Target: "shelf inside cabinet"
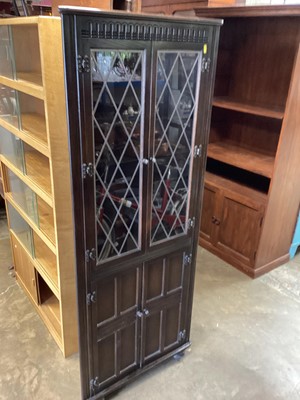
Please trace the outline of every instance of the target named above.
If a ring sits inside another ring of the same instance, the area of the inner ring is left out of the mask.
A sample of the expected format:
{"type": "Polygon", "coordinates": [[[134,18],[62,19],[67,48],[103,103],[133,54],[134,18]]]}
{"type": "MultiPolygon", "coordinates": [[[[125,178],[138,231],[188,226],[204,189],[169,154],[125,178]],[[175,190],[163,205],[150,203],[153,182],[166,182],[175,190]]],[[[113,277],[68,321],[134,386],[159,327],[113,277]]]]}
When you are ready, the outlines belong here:
{"type": "Polygon", "coordinates": [[[34,149],[24,143],[24,156],[25,162],[26,174],[38,187],[48,195],[51,196],[51,184],[50,175],[49,160],[44,156],[34,149]]]}
{"type": "Polygon", "coordinates": [[[274,162],[275,157],[267,154],[262,153],[243,147],[237,145],[229,141],[221,141],[219,142],[214,142],[209,144],[207,154],[208,157],[237,167],[270,178],[272,177],[274,162]]]}
{"type": "Polygon", "coordinates": [[[229,97],[215,97],[213,100],[213,106],[221,108],[240,112],[254,115],[277,119],[282,121],[284,114],[284,110],[278,107],[268,107],[266,106],[231,98],[229,97]]]}
{"type": "Polygon", "coordinates": [[[37,199],[37,206],[38,212],[39,226],[40,230],[49,238],[51,242],[55,245],[55,237],[54,218],[53,211],[51,207],[44,201],[38,196],[37,199]]]}
{"type": "Polygon", "coordinates": [[[259,190],[250,187],[245,184],[240,183],[228,178],[220,176],[216,174],[206,171],[205,174],[205,183],[207,183],[227,191],[229,190],[233,192],[238,193],[244,196],[262,204],[265,205],[267,200],[267,194],[263,193],[259,190]]]}
{"type": "Polygon", "coordinates": [[[60,306],[59,301],[42,277],[37,271],[39,299],[39,308],[49,329],[57,340],[61,341],[61,327],[60,310],[60,306]]]}
{"type": "Polygon", "coordinates": [[[16,80],[2,76],[0,74],[0,83],[4,85],[13,89],[18,90],[29,95],[33,96],[42,100],[44,99],[44,91],[43,87],[39,83],[40,81],[39,74],[33,73],[22,73],[18,75],[23,78],[16,80]]]}
{"type": "Polygon", "coordinates": [[[35,259],[39,264],[35,263],[37,268],[43,277],[43,278],[48,284],[56,295],[57,297],[59,294],[58,277],[56,256],[49,249],[37,234],[33,231],[34,255],[35,259]]]}
{"type": "Polygon", "coordinates": [[[42,77],[41,73],[37,72],[23,72],[19,71],[17,75],[17,79],[20,83],[20,81],[29,82],[41,88],[41,90],[43,90],[42,81],[42,77]]]}
{"type": "Polygon", "coordinates": [[[35,139],[39,141],[46,146],[47,146],[47,134],[45,118],[39,114],[35,113],[25,113],[21,115],[22,127],[22,131],[27,134],[32,135],[35,139]]]}

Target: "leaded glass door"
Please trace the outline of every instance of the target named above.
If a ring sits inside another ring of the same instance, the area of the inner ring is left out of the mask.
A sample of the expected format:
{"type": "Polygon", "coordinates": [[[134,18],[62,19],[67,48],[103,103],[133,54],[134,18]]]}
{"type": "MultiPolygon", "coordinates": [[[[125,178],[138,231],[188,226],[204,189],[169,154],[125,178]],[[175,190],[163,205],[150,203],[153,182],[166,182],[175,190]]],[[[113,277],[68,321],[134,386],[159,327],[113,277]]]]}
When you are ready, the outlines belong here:
{"type": "Polygon", "coordinates": [[[152,200],[151,213],[151,225],[150,246],[189,234],[188,230],[190,214],[190,196],[193,184],[193,165],[198,106],[198,99],[200,86],[202,51],[188,50],[174,51],[157,50],[156,55],[156,87],[154,103],[154,132],[152,140],[152,154],[150,158],[152,166],[152,181],[151,196],[152,200]]]}
{"type": "Polygon", "coordinates": [[[96,243],[95,249],[96,257],[96,264],[100,265],[116,258],[140,251],[142,247],[141,238],[142,199],[142,165],[144,137],[145,71],[145,50],[107,49],[91,49],[91,65],[93,120],[94,156],[95,160],[94,167],[95,173],[94,177],[95,199],[96,243]]]}

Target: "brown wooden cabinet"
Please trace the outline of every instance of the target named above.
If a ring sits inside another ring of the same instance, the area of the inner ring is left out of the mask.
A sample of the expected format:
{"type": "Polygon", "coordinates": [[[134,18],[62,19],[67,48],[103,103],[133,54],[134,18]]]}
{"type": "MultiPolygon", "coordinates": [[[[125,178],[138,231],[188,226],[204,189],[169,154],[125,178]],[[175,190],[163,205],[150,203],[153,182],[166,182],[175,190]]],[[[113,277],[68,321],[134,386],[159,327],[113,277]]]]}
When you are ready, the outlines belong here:
{"type": "Polygon", "coordinates": [[[256,258],[257,245],[260,237],[266,199],[258,193],[253,190],[240,191],[238,186],[233,184],[230,180],[224,179],[220,179],[207,171],[204,193],[201,224],[200,231],[200,239],[208,243],[208,248],[214,250],[219,255],[226,253],[230,262],[239,264],[240,263],[244,266],[244,270],[248,273],[256,258]]]}
{"type": "Polygon", "coordinates": [[[218,62],[216,75],[210,135],[207,153],[207,167],[202,222],[200,236],[200,244],[251,276],[256,277],[287,261],[300,199],[299,170],[300,140],[299,130],[300,118],[300,55],[299,51],[300,35],[300,6],[252,6],[251,7],[203,8],[195,10],[198,16],[224,18],[224,25],[221,30],[218,62]]]}
{"type": "Polygon", "coordinates": [[[207,139],[216,54],[220,21],[212,23],[208,21],[150,17],[133,14],[78,11],[62,9],[62,17],[65,41],[68,103],[73,184],[73,196],[76,243],[82,386],[84,398],[101,398],[166,359],[185,350],[190,344],[190,327],[195,261],[199,224],[199,199],[202,195],[205,159],[203,151],[207,139]]]}

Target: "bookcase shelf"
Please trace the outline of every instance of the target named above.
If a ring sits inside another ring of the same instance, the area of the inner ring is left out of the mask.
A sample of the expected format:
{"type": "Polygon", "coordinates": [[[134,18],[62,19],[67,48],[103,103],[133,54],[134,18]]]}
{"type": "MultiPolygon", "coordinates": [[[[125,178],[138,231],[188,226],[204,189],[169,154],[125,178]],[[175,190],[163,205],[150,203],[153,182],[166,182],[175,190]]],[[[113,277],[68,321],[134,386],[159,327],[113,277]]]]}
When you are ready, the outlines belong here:
{"type": "Polygon", "coordinates": [[[78,350],[74,252],[70,177],[64,79],[61,29],[60,18],[46,17],[28,17],[26,18],[3,19],[0,23],[0,166],[2,174],[10,234],[17,280],[31,301],[65,356],[69,356],[78,350]]]}
{"type": "Polygon", "coordinates": [[[215,97],[213,100],[213,106],[226,109],[231,110],[237,111],[249,114],[282,120],[284,115],[284,110],[277,107],[270,107],[248,102],[241,100],[235,99],[228,97],[215,97]]]}
{"type": "Polygon", "coordinates": [[[207,154],[210,158],[253,172],[266,177],[271,178],[272,176],[274,165],[274,157],[266,154],[260,153],[251,149],[245,148],[237,145],[230,142],[222,141],[224,142],[214,142],[209,144],[207,154]]]}

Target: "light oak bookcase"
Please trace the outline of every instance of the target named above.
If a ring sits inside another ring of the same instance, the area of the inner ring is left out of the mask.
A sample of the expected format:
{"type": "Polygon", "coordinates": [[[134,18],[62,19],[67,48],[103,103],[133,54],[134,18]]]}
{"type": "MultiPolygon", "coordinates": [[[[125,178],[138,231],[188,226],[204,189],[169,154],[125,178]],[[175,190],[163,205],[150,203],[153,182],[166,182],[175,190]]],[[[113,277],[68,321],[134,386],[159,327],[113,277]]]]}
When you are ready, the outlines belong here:
{"type": "Polygon", "coordinates": [[[68,143],[67,132],[61,26],[60,18],[52,17],[30,17],[24,18],[4,19],[0,21],[0,160],[14,263],[17,279],[66,357],[78,350],[73,231],[68,143]]]}

